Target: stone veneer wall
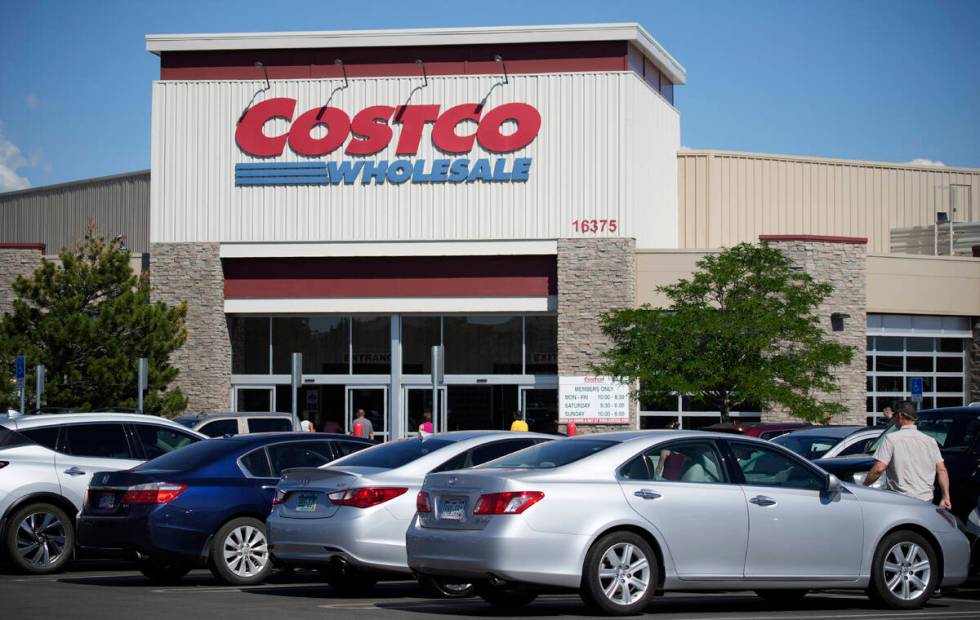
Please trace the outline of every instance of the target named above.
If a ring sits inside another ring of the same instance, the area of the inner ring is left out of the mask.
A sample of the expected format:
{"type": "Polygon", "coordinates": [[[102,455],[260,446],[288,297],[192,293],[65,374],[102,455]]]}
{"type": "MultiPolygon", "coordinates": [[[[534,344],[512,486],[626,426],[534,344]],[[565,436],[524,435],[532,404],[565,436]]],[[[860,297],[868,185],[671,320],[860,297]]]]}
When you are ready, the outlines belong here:
{"type": "Polygon", "coordinates": [[[174,354],[173,363],[181,371],[176,383],[188,398],[188,411],[213,410],[230,410],[231,364],[231,347],[224,307],[224,279],[218,243],[156,243],[151,245],[150,279],[153,300],[173,305],[183,301],[188,301],[187,328],[188,337],[183,347],[174,354]]]}
{"type": "MultiPolygon", "coordinates": [[[[558,375],[591,375],[590,363],[598,362],[601,353],[611,344],[600,328],[600,316],[607,310],[635,306],[635,239],[600,238],[595,239],[559,239],[557,254],[558,290],[558,375]]],[[[576,430],[580,433],[627,429],[625,425],[582,425],[576,430]]],[[[631,416],[629,428],[637,428],[637,408],[635,402],[631,402],[631,416]]]]}
{"type": "MultiPolygon", "coordinates": [[[[838,375],[839,392],[830,397],[846,406],[846,413],[834,419],[832,423],[865,425],[867,388],[866,383],[866,240],[857,238],[783,237],[764,237],[760,238],[783,251],[799,268],[808,273],[817,281],[831,284],[835,290],[816,311],[828,336],[841,343],[855,347],[854,356],[850,365],[839,370],[838,375]],[[831,314],[836,312],[846,314],[843,331],[832,331],[831,314]]],[[[779,421],[791,419],[777,411],[763,412],[763,421],[779,421]]]]}
{"type": "Polygon", "coordinates": [[[39,266],[43,253],[43,246],[39,244],[35,247],[0,247],[0,317],[3,313],[12,311],[15,297],[12,287],[18,275],[28,276],[39,266]]]}

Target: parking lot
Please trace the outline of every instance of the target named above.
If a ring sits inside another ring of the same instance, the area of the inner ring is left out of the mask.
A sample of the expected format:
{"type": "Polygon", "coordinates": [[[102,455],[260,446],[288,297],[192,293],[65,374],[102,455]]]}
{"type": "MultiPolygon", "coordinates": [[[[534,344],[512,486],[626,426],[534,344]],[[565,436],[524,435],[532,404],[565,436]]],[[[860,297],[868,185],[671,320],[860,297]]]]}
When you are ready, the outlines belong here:
{"type": "MultiPolygon", "coordinates": [[[[505,613],[491,607],[479,599],[441,600],[427,598],[413,582],[381,583],[368,598],[344,597],[322,583],[315,572],[276,575],[267,584],[242,588],[219,585],[207,571],[194,571],[175,586],[153,586],[126,563],[92,561],[77,563],[63,574],[37,577],[4,573],[0,576],[0,599],[5,618],[90,618],[121,617],[162,618],[239,617],[318,618],[440,618],[458,616],[538,618],[586,617],[591,615],[576,594],[545,594],[521,613],[505,613]]],[[[656,599],[646,612],[659,618],[727,620],[817,619],[882,620],[894,618],[980,618],[980,583],[975,583],[929,603],[922,611],[896,612],[876,608],[863,594],[839,592],[810,594],[800,606],[778,607],[748,593],[672,594],[656,599]]]]}

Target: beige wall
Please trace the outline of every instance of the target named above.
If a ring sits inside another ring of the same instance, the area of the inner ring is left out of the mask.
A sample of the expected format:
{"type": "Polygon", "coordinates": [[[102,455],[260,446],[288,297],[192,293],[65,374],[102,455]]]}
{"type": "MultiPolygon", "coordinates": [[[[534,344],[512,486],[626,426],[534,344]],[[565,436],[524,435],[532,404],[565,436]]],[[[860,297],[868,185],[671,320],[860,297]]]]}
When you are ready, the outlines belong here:
{"type": "Polygon", "coordinates": [[[950,211],[951,195],[957,199],[956,221],[980,221],[980,170],[931,167],[760,154],[712,151],[680,151],[678,156],[679,248],[713,248],[730,246],[743,241],[756,241],[761,234],[803,234],[868,237],[868,253],[889,253],[891,228],[932,225],[937,211],[950,211]]]}
{"type": "MultiPolygon", "coordinates": [[[[872,255],[867,257],[867,275],[866,296],[868,313],[918,314],[957,316],[980,316],[980,259],[903,255],[872,255]]],[[[693,273],[698,260],[712,251],[704,250],[638,250],[636,257],[636,289],[637,305],[648,303],[654,306],[666,305],[666,299],[654,290],[658,286],[672,283],[693,273]]]]}
{"type": "Polygon", "coordinates": [[[867,312],[872,313],[922,314],[957,316],[980,316],[980,259],[903,255],[876,255],[868,257],[867,278],[867,312]]]}

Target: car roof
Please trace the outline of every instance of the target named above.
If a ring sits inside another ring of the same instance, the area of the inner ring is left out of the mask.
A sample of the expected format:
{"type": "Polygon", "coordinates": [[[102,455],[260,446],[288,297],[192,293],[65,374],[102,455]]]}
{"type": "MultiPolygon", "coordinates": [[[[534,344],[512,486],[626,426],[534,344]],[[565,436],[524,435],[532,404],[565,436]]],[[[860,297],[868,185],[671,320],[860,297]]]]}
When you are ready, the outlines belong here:
{"type": "MultiPolygon", "coordinates": [[[[824,426],[810,427],[790,432],[781,437],[794,436],[813,436],[839,438],[844,438],[858,432],[876,430],[871,427],[854,425],[855,426],[824,426]]],[[[884,429],[876,429],[880,431],[884,429]]]]}
{"type": "Polygon", "coordinates": [[[329,433],[294,432],[268,432],[264,433],[257,433],[241,434],[227,437],[213,438],[222,441],[234,442],[240,444],[259,444],[276,440],[290,440],[297,439],[320,440],[346,440],[364,443],[368,445],[373,445],[377,442],[364,438],[341,434],[329,433]]]}
{"type": "Polygon", "coordinates": [[[948,415],[970,415],[975,416],[980,415],[980,407],[974,406],[964,406],[962,407],[955,407],[939,408],[922,410],[918,412],[918,416],[939,414],[948,415]]]}
{"type": "Polygon", "coordinates": [[[35,427],[50,426],[81,422],[138,422],[178,426],[183,430],[188,430],[169,419],[147,414],[115,413],[65,413],[57,414],[27,415],[9,419],[4,421],[19,429],[23,429],[35,427]]]}
{"type": "Polygon", "coordinates": [[[285,412],[197,412],[183,415],[176,419],[189,420],[203,420],[213,418],[248,417],[280,417],[291,418],[293,414],[285,412]]]}

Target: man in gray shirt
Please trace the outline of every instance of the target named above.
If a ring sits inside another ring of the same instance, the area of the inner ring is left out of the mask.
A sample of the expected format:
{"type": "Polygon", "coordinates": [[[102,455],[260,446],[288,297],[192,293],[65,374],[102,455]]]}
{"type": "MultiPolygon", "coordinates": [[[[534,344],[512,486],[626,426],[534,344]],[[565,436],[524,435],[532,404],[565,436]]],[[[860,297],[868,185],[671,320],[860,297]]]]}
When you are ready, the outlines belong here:
{"type": "Polygon", "coordinates": [[[362,426],[362,434],[361,436],[369,439],[373,438],[373,425],[371,421],[365,417],[365,411],[359,408],[356,412],[356,417],[354,421],[355,424],[359,422],[362,426]]]}
{"type": "Polygon", "coordinates": [[[937,443],[933,438],[916,429],[917,414],[914,405],[907,400],[898,405],[893,417],[898,430],[885,435],[874,456],[877,461],[868,474],[864,482],[865,486],[873,484],[884,472],[887,489],[915,498],[931,502],[934,495],[934,481],[938,480],[942,495],[939,506],[947,510],[951,509],[948,474],[937,443]]]}

